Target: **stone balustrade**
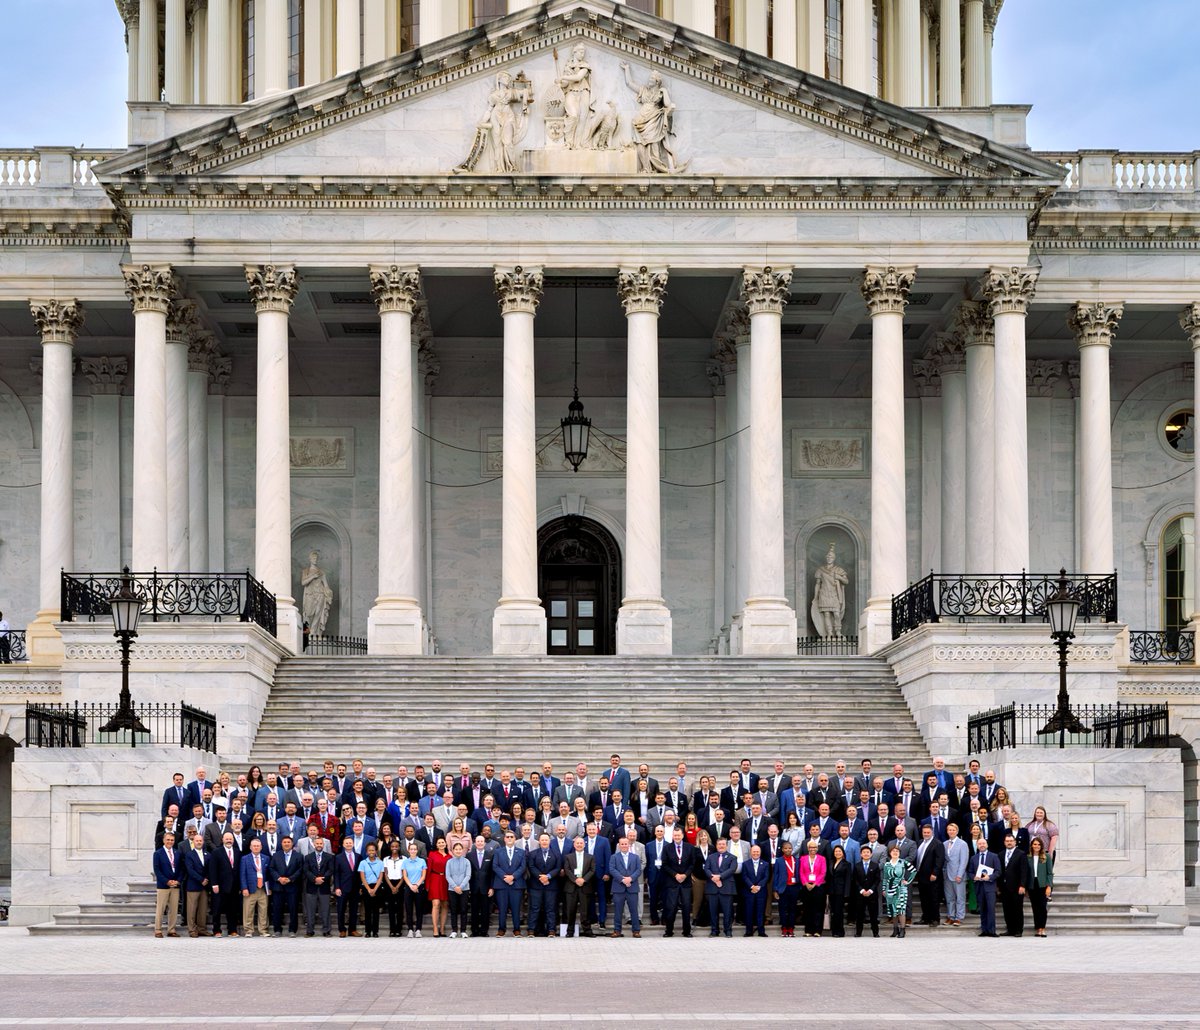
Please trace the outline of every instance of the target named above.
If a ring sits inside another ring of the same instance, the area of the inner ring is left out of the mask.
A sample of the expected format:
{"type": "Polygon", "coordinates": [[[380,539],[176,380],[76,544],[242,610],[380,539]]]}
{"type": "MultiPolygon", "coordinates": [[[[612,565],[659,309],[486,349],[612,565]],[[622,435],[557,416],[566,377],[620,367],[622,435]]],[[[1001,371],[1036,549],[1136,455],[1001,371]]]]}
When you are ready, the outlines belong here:
{"type": "Polygon", "coordinates": [[[0,149],[0,187],[57,187],[94,188],[98,186],[93,169],[96,164],[108,157],[122,152],[116,149],[47,148],[24,148],[0,149]]]}
{"type": "Polygon", "coordinates": [[[1200,152],[1131,152],[1088,150],[1075,152],[1039,152],[1038,156],[1061,165],[1064,169],[1063,190],[1114,190],[1120,192],[1197,192],[1200,181],[1200,152]]]}

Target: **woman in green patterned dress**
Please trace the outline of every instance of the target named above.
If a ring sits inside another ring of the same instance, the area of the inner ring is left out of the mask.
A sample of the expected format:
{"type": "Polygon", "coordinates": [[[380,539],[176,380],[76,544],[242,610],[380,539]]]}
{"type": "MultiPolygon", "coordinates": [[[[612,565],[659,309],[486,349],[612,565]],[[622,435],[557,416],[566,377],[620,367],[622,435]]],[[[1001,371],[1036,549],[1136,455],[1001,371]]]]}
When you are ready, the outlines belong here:
{"type": "Polygon", "coordinates": [[[889,861],[884,864],[882,869],[881,888],[886,915],[893,920],[894,928],[891,936],[903,938],[905,934],[905,919],[908,901],[908,888],[916,876],[916,869],[911,863],[900,858],[900,848],[893,844],[889,850],[889,861]]]}

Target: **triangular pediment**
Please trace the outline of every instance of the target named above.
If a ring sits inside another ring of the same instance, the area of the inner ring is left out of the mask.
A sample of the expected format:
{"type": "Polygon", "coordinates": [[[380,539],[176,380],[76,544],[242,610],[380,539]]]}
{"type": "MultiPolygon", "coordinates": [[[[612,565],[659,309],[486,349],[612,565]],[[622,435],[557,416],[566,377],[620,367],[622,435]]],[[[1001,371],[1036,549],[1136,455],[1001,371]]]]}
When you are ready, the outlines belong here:
{"type": "Polygon", "coordinates": [[[648,176],[706,180],[934,180],[1052,187],[1062,173],[1036,157],[671,24],[608,0],[555,0],[330,81],[247,106],[238,114],[107,161],[95,170],[114,189],[167,187],[185,177],[191,180],[300,183],[343,179],[356,182],[452,176],[648,176]],[[571,77],[575,48],[581,46],[587,90],[559,84],[571,77]],[[666,94],[659,94],[649,80],[657,73],[666,94]]]}

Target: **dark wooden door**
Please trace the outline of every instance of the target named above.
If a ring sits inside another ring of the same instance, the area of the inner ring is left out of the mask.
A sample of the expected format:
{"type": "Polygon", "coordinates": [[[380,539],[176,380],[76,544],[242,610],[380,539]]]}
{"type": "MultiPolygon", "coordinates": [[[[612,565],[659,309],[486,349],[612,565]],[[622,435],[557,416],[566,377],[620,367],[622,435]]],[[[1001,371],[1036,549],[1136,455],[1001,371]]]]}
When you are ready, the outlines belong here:
{"type": "Polygon", "coordinates": [[[547,613],[547,652],[552,655],[588,655],[610,653],[607,623],[603,609],[603,567],[594,565],[569,565],[565,566],[543,566],[542,601],[547,613]]]}

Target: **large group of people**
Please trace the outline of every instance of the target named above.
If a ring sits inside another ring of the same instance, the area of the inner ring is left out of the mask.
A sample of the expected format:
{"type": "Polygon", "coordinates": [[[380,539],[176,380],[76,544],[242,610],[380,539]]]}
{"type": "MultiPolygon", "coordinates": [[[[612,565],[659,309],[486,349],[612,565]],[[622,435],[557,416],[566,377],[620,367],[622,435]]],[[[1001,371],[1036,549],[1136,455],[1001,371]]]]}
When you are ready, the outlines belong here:
{"type": "Polygon", "coordinates": [[[264,774],[257,765],[240,774],[176,773],[163,795],[153,860],[156,889],[155,937],[179,936],[180,915],[190,937],[333,935],[378,938],[385,913],[388,936],[433,937],[580,936],[640,937],[644,924],[660,926],[666,938],[704,928],[709,936],[764,936],[776,922],[783,937],[862,934],[891,922],[893,937],[903,938],[917,911],[924,926],[963,927],[969,913],[978,915],[979,936],[996,937],[998,901],[1007,936],[1023,936],[1028,898],[1036,936],[1045,937],[1058,831],[1040,804],[1023,819],[994,775],[974,761],[957,773],[936,757],[933,768],[914,780],[898,763],[885,775],[866,758],[852,774],[840,760],[830,772],[788,771],[782,759],[762,775],[744,758],[723,779],[690,773],[685,762],[660,781],[645,763],[631,769],[614,753],[598,776],[582,761],[560,778],[548,761],[538,770],[458,767],[455,773],[437,761],[381,775],[358,760],[305,771],[293,761],[264,774]]]}

